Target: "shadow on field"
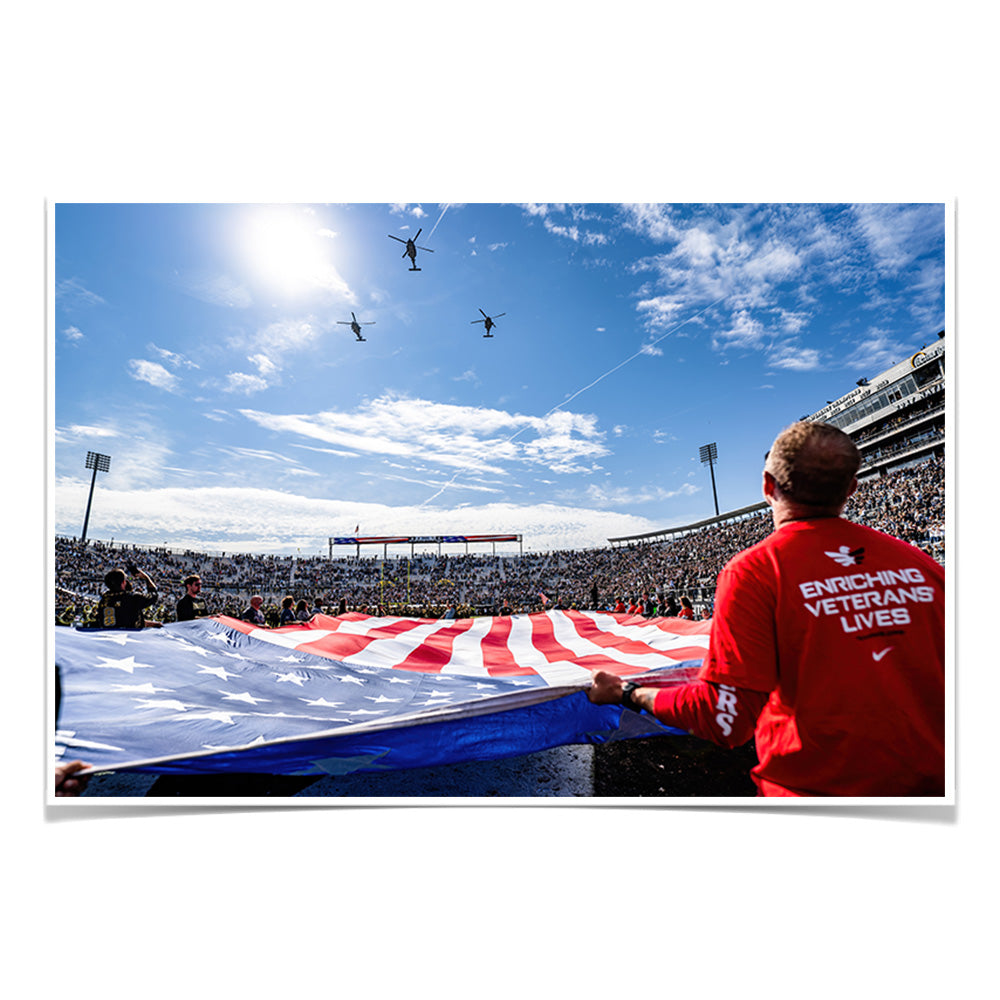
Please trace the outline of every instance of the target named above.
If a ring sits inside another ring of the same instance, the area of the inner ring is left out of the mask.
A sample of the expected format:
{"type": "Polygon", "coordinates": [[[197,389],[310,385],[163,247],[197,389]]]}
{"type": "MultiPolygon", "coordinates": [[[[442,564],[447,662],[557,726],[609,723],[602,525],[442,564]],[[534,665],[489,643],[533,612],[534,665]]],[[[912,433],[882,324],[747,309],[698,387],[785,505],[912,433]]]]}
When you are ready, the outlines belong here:
{"type": "Polygon", "coordinates": [[[754,797],[757,788],[748,773],[758,762],[753,741],[735,749],[728,749],[688,736],[658,735],[653,737],[615,742],[596,747],[593,764],[593,796],[598,797],[754,797]]]}

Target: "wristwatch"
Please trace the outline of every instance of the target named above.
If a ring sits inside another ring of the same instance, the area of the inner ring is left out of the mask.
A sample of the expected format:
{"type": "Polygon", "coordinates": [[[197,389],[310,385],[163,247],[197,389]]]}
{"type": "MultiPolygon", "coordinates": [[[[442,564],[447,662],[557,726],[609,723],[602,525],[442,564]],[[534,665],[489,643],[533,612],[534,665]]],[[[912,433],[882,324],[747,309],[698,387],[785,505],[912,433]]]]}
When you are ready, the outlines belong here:
{"type": "Polygon", "coordinates": [[[641,712],[642,708],[634,701],[632,696],[634,691],[641,686],[633,682],[625,682],[622,689],[621,702],[622,706],[636,712],[641,712]]]}

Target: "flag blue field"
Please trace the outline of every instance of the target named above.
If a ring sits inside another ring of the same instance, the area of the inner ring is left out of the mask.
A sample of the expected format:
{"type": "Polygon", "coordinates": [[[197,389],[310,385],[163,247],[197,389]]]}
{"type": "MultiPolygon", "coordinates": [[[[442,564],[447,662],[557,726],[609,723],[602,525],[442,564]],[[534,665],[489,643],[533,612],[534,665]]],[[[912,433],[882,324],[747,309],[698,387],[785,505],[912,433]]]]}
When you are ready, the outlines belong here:
{"type": "Polygon", "coordinates": [[[657,683],[679,683],[693,676],[707,642],[710,623],[588,612],[555,611],[532,615],[447,621],[347,615],[335,618],[318,615],[308,624],[266,630],[222,616],[137,630],[55,629],[54,649],[62,689],[55,741],[58,759],[83,759],[93,770],[189,774],[254,773],[309,776],[374,772],[510,757],[563,745],[594,743],[674,732],[651,717],[589,702],[585,689],[594,666],[657,683]]]}

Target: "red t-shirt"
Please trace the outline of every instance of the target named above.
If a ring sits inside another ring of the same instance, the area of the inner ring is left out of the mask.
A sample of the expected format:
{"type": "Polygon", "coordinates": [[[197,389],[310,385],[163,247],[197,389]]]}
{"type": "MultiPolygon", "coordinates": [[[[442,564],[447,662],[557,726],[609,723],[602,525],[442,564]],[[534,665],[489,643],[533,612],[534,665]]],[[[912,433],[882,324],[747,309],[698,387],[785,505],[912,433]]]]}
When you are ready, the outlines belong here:
{"type": "Polygon", "coordinates": [[[935,560],[909,544],[839,517],[791,522],[731,560],[720,575],[710,645],[699,676],[702,680],[770,694],[756,721],[755,738],[759,762],[752,775],[765,795],[918,796],[944,794],[944,570],[935,560]]]}

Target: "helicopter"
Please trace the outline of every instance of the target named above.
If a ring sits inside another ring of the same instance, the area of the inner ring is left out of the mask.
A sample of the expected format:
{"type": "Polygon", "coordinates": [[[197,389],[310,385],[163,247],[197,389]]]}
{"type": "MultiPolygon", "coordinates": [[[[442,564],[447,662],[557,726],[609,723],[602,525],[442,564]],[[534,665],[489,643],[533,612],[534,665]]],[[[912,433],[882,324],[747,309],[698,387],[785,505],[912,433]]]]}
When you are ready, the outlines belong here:
{"type": "Polygon", "coordinates": [[[486,332],[482,336],[492,338],[493,334],[489,331],[496,325],[494,319],[505,315],[505,313],[496,314],[496,317],[490,317],[480,308],[479,310],[485,319],[472,320],[471,323],[485,323],[485,328],[486,332]]]}
{"type": "Polygon", "coordinates": [[[366,338],[362,337],[360,327],[363,325],[375,325],[375,321],[370,321],[363,323],[359,323],[356,318],[354,313],[352,311],[352,321],[337,321],[338,324],[345,325],[349,325],[356,337],[358,342],[365,342],[366,338]]]}
{"type": "Polygon", "coordinates": [[[413,238],[404,240],[391,234],[388,234],[390,238],[406,244],[406,248],[403,255],[404,257],[409,256],[411,260],[410,271],[419,271],[421,268],[416,267],[416,253],[417,249],[423,250],[427,252],[435,252],[429,248],[417,247],[415,240],[419,237],[422,227],[413,238]]]}

